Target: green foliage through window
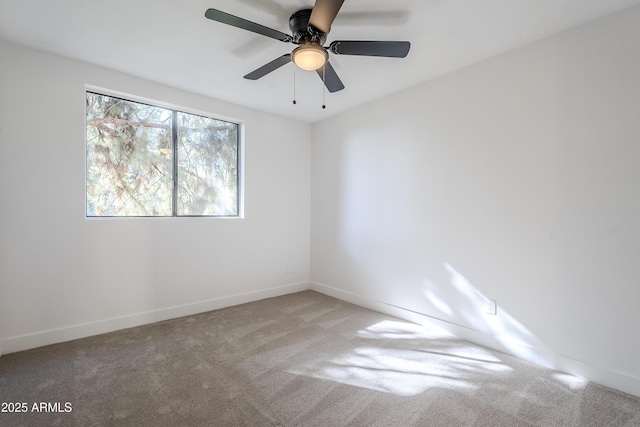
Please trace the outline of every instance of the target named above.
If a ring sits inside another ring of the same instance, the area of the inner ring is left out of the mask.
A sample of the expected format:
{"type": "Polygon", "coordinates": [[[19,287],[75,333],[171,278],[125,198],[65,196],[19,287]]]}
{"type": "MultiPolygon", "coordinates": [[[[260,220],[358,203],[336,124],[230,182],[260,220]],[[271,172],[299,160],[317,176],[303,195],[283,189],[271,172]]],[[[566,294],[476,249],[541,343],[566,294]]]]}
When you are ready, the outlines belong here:
{"type": "Polygon", "coordinates": [[[238,216],[238,157],[239,151],[238,124],[91,92],[86,92],[87,185],[86,215],[91,217],[114,216],[238,216]]]}

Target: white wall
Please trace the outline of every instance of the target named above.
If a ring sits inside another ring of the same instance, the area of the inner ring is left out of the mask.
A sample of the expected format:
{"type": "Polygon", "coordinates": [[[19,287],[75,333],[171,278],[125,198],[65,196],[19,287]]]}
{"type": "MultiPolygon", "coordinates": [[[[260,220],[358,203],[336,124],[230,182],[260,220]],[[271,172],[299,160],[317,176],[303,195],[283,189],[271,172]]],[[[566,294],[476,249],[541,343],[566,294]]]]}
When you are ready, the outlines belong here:
{"type": "Polygon", "coordinates": [[[418,312],[470,339],[640,395],[640,308],[640,187],[640,8],[636,7],[475,65],[312,126],[312,280],[315,289],[363,304],[418,312]],[[498,300],[498,316],[486,315],[485,297],[498,300]]]}
{"type": "Polygon", "coordinates": [[[87,64],[10,45],[0,44],[0,283],[0,345],[5,353],[81,336],[309,288],[310,212],[310,125],[278,117],[171,88],[87,64]],[[148,219],[85,220],[84,99],[85,83],[244,121],[245,127],[245,219],[176,218],[148,219]]]}

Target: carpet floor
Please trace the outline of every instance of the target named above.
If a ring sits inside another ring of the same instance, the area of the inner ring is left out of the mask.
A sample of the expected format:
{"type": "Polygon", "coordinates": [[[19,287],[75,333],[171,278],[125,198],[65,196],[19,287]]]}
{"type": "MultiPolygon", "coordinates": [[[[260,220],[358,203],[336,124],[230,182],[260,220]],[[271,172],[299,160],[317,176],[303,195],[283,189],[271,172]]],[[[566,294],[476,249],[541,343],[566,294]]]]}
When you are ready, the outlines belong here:
{"type": "Polygon", "coordinates": [[[545,369],[511,356],[458,339],[438,329],[420,326],[347,303],[312,291],[307,291],[7,355],[0,356],[0,401],[5,411],[0,413],[0,426],[453,426],[640,426],[640,399],[636,397],[559,372],[545,369]]]}

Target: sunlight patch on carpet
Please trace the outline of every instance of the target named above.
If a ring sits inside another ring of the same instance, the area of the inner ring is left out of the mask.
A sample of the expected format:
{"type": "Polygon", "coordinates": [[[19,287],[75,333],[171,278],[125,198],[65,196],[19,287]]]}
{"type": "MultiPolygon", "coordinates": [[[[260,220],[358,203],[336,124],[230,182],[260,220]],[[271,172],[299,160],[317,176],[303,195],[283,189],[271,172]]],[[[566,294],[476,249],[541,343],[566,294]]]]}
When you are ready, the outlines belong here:
{"type": "Polygon", "coordinates": [[[482,385],[476,380],[488,372],[509,374],[513,369],[504,364],[494,355],[485,349],[465,343],[452,337],[448,332],[435,329],[426,329],[421,326],[406,322],[385,320],[357,332],[355,339],[362,344],[338,356],[326,359],[320,356],[291,368],[288,372],[314,378],[334,381],[354,386],[402,396],[415,396],[433,388],[474,391],[482,385]],[[443,337],[447,345],[442,345],[443,337]]]}
{"type": "Polygon", "coordinates": [[[553,374],[553,376],[557,381],[566,386],[572,390],[578,390],[583,389],[587,386],[588,382],[587,380],[578,377],[573,375],[559,372],[553,374]]]}

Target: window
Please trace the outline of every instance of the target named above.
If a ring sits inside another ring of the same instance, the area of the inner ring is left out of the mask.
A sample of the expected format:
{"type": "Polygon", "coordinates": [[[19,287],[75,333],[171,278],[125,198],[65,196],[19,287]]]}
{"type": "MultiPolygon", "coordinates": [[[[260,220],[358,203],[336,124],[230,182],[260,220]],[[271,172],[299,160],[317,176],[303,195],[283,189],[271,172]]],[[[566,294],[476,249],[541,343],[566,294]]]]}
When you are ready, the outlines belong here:
{"type": "Polygon", "coordinates": [[[148,216],[239,216],[239,124],[92,92],[86,92],[86,216],[91,217],[148,216]]]}

